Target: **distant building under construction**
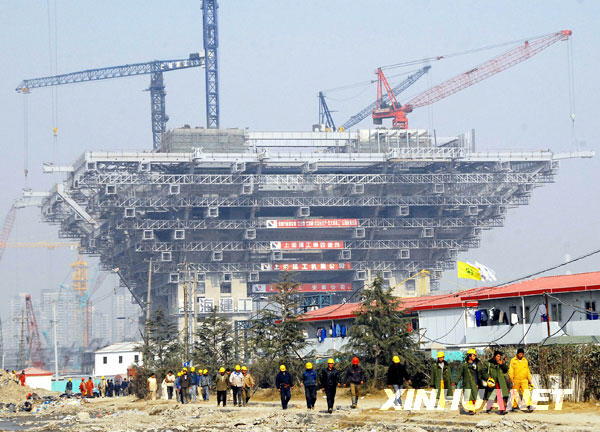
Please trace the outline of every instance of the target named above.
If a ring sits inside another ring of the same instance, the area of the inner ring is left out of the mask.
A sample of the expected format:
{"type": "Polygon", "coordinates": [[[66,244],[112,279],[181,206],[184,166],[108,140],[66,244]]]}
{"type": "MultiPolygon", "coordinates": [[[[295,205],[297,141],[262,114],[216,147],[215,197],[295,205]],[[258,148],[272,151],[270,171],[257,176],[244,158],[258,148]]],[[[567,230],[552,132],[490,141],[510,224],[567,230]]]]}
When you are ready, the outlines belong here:
{"type": "Polygon", "coordinates": [[[70,167],[46,167],[47,171],[67,170],[69,176],[52,191],[42,208],[45,221],[58,224],[61,236],[80,240],[84,253],[99,256],[105,269],[115,269],[140,305],[145,305],[150,265],[152,269],[152,308],[163,307],[171,316],[182,318],[186,310],[198,317],[215,307],[235,320],[245,320],[252,310],[253,298],[267,296],[284,272],[293,272],[305,296],[306,309],[336,303],[363,287],[379,272],[399,296],[426,295],[445,270],[453,268],[458,253],[479,246],[480,231],[502,226],[508,209],[527,204],[535,187],[554,181],[559,159],[590,156],[584,153],[554,154],[549,151],[476,153],[473,133],[448,138],[432,137],[423,130],[376,129],[341,132],[253,132],[240,129],[209,129],[184,127],[163,134],[159,151],[134,153],[108,152],[87,152],[70,167]],[[423,277],[406,279],[424,269],[423,277]]]}

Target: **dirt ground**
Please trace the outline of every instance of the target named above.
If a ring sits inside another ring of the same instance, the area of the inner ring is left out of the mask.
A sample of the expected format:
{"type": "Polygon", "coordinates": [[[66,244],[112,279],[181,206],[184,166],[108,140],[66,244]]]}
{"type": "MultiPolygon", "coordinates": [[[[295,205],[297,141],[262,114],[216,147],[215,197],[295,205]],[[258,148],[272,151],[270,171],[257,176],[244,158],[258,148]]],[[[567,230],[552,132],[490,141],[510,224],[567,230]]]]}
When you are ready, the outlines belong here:
{"type": "Polygon", "coordinates": [[[215,395],[211,395],[211,400],[182,405],[174,401],[144,401],[131,397],[92,399],[82,402],[76,399],[45,403],[37,401],[32,412],[0,412],[0,430],[56,431],[67,432],[83,431],[87,432],[120,431],[255,431],[259,432],[282,431],[326,431],[337,430],[360,431],[389,431],[394,430],[411,432],[432,431],[536,431],[598,431],[600,422],[600,406],[596,404],[564,404],[562,411],[539,411],[532,413],[513,412],[506,415],[479,413],[474,416],[468,416],[455,411],[383,411],[379,409],[386,399],[385,394],[381,392],[360,399],[358,409],[350,409],[350,399],[345,390],[341,390],[336,399],[336,409],[331,415],[326,412],[326,402],[323,395],[319,392],[315,411],[307,411],[302,393],[294,393],[288,411],[282,411],[276,392],[270,391],[261,391],[254,395],[248,407],[237,408],[232,405],[217,408],[215,395]]]}

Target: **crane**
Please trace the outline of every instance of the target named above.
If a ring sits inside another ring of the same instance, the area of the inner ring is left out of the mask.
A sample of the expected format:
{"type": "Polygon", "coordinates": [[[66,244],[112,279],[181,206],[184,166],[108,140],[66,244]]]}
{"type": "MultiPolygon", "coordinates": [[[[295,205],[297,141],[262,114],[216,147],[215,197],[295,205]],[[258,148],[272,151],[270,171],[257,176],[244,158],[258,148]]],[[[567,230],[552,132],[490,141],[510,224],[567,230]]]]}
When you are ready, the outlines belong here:
{"type": "Polygon", "coordinates": [[[92,69],[64,74],[23,80],[16,89],[17,92],[25,94],[29,93],[31,89],[36,88],[117,78],[149,74],[151,76],[149,89],[151,98],[151,120],[153,140],[153,147],[156,151],[159,145],[162,133],[166,131],[166,124],[168,120],[165,110],[165,99],[166,93],[162,74],[169,71],[199,67],[205,66],[205,57],[198,53],[191,53],[188,59],[162,60],[92,69]]]}
{"type": "Polygon", "coordinates": [[[14,203],[10,208],[5,218],[3,223],[2,230],[0,233],[0,262],[2,258],[6,247],[6,245],[9,237],[15,222],[16,218],[16,211],[17,209],[14,203]]]}
{"type": "Polygon", "coordinates": [[[379,95],[377,100],[366,107],[356,114],[352,116],[341,126],[345,129],[350,128],[369,116],[381,103],[387,104],[389,104],[392,96],[394,100],[396,96],[403,92],[416,82],[420,78],[429,71],[431,67],[430,65],[426,65],[409,76],[396,86],[390,89],[390,93],[383,95],[382,103],[380,100],[379,95]]]}
{"type": "Polygon", "coordinates": [[[218,58],[217,51],[218,45],[217,0],[202,0],[203,22],[203,44],[206,62],[205,75],[206,118],[207,122],[207,128],[219,128],[219,102],[218,79],[218,58]]]}
{"type": "Polygon", "coordinates": [[[525,41],[520,45],[473,68],[433,87],[419,94],[403,105],[398,104],[394,99],[391,107],[386,105],[384,99],[385,93],[391,100],[393,95],[385,77],[380,67],[376,72],[378,80],[378,102],[376,107],[372,112],[372,117],[375,124],[380,124],[384,118],[393,118],[393,127],[403,129],[408,128],[408,121],[405,114],[412,112],[416,108],[426,106],[438,101],[522,62],[532,57],[557,42],[568,40],[572,34],[572,30],[564,30],[533,39],[525,41]]]}
{"type": "Polygon", "coordinates": [[[44,361],[41,346],[41,342],[37,322],[33,308],[31,297],[28,293],[25,297],[26,305],[26,312],[27,338],[29,345],[29,351],[32,363],[34,367],[40,368],[44,368],[44,361]]]}
{"type": "Polygon", "coordinates": [[[334,121],[328,106],[326,102],[324,93],[321,90],[318,94],[319,102],[319,124],[324,124],[328,130],[336,131],[336,129],[334,121]]]}

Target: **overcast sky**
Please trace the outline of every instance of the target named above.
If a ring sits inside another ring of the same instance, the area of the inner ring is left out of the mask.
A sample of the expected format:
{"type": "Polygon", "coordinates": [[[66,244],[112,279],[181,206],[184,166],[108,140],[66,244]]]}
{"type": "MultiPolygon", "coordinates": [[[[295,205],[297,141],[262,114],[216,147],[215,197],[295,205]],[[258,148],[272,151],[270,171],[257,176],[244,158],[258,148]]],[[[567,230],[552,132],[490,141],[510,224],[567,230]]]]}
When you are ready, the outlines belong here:
{"type": "MultiPolygon", "coordinates": [[[[600,1],[350,1],[346,0],[308,1],[222,0],[219,10],[221,127],[247,127],[253,130],[308,130],[317,119],[317,91],[373,79],[376,66],[462,51],[569,29],[573,30],[576,136],[583,148],[598,151],[600,44],[600,1]]],[[[0,38],[3,42],[3,66],[0,71],[2,157],[0,161],[0,215],[4,216],[23,187],[47,191],[59,178],[40,173],[42,161],[70,164],[85,150],[151,149],[148,76],[63,86],[57,89],[56,113],[59,136],[56,147],[52,140],[52,90],[35,88],[29,96],[29,178],[24,179],[24,97],[13,90],[22,79],[91,68],[161,59],[182,58],[202,49],[202,16],[199,1],[157,1],[7,0],[0,2],[0,38]]],[[[432,106],[415,111],[409,118],[411,127],[435,128],[439,135],[450,136],[475,128],[478,150],[522,149],[564,152],[574,150],[570,121],[567,43],[561,41],[530,60],[432,106]]],[[[461,259],[482,261],[496,271],[500,280],[511,279],[555,264],[600,247],[598,225],[600,165],[597,159],[562,161],[556,183],[536,190],[528,207],[510,210],[505,227],[484,233],[480,248],[461,255],[461,259]]],[[[0,264],[0,281],[3,297],[25,289],[36,295],[41,288],[53,288],[69,278],[69,263],[75,259],[74,251],[20,250],[7,250],[0,264]]],[[[204,71],[200,69],[166,73],[168,127],[205,125],[204,71]]],[[[405,99],[506,49],[502,48],[432,63],[431,72],[406,92],[405,99]]],[[[375,86],[329,93],[330,107],[339,123],[375,99],[375,86]]],[[[10,241],[55,240],[58,228],[40,223],[38,209],[20,210],[10,241]]],[[[560,270],[574,272],[599,270],[600,255],[560,270]]],[[[449,290],[457,280],[452,273],[440,285],[449,290]]],[[[369,127],[367,119],[360,126],[369,127]]]]}

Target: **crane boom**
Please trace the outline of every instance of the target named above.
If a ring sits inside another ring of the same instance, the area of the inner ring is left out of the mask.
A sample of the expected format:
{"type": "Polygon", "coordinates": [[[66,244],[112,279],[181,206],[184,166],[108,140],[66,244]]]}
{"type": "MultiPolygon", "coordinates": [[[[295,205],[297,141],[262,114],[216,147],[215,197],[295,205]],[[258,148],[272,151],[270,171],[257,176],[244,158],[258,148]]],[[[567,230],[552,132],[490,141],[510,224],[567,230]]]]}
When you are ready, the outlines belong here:
{"type": "Polygon", "coordinates": [[[8,214],[5,218],[0,235],[0,261],[5,251],[7,242],[15,222],[16,216],[16,208],[14,203],[9,210],[8,214]]]}
{"type": "Polygon", "coordinates": [[[219,128],[219,102],[218,79],[218,33],[217,10],[218,7],[217,0],[202,0],[203,22],[203,41],[206,59],[205,78],[205,87],[207,128],[219,128]]]}
{"type": "Polygon", "coordinates": [[[318,94],[319,102],[319,124],[325,124],[326,128],[330,130],[335,131],[336,129],[334,121],[328,106],[326,102],[324,93],[321,90],[318,94]]]}
{"type": "Polygon", "coordinates": [[[44,368],[44,361],[41,348],[41,343],[38,326],[33,307],[30,294],[25,296],[26,302],[26,315],[27,331],[29,346],[29,350],[33,366],[39,368],[44,368]]]}
{"type": "MultiPolygon", "coordinates": [[[[397,96],[407,89],[426,73],[428,72],[431,66],[427,65],[416,72],[410,75],[403,81],[391,89],[394,96],[397,96]]],[[[346,121],[342,127],[347,129],[357,124],[361,121],[368,117],[377,106],[378,101],[376,100],[346,121]]],[[[389,103],[390,99],[388,95],[384,93],[383,100],[384,103],[389,103]]]]}
{"type": "Polygon", "coordinates": [[[563,30],[530,41],[526,41],[521,45],[489,60],[467,71],[429,89],[411,99],[403,108],[405,113],[409,113],[415,108],[426,106],[438,101],[507,69],[532,57],[557,42],[567,40],[572,34],[572,30],[563,30]]]}
{"type": "Polygon", "coordinates": [[[194,52],[186,59],[162,60],[93,69],[52,76],[23,80],[15,90],[20,93],[29,93],[32,88],[38,88],[52,86],[117,78],[151,74],[150,90],[151,100],[151,120],[153,139],[153,148],[158,149],[162,133],[166,131],[166,125],[168,118],[165,111],[165,89],[163,79],[163,72],[205,66],[205,56],[194,52]]]}

